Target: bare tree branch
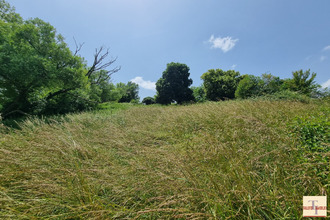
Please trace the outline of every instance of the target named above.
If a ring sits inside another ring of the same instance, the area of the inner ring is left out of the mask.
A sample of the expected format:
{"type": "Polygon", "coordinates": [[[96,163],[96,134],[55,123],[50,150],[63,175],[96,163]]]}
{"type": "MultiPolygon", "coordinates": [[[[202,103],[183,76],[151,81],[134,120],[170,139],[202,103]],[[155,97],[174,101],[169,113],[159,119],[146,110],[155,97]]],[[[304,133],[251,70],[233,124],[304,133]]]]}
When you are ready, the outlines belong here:
{"type": "Polygon", "coordinates": [[[62,89],[57,91],[53,93],[49,93],[47,97],[46,96],[46,100],[49,100],[54,97],[61,94],[66,93],[70,91],[76,89],[74,88],[68,88],[66,89],[62,89]]]}
{"type": "Polygon", "coordinates": [[[100,84],[101,82],[108,81],[112,74],[116,73],[117,72],[121,69],[121,67],[117,67],[111,70],[104,70],[104,73],[106,74],[102,75],[100,74],[97,79],[97,80],[91,82],[91,84],[100,84]]]}
{"type": "Polygon", "coordinates": [[[78,45],[76,41],[75,37],[73,37],[75,44],[76,49],[75,50],[74,56],[76,56],[81,49],[83,47],[84,43],[78,45]]]}
{"type": "Polygon", "coordinates": [[[28,116],[32,116],[31,115],[20,110],[16,110],[12,111],[3,115],[2,117],[4,118],[8,116],[9,115],[16,113],[18,113],[22,115],[28,116]]]}
{"type": "MultiPolygon", "coordinates": [[[[109,54],[109,50],[108,48],[105,52],[103,47],[100,47],[100,49],[96,49],[96,51],[94,55],[94,60],[93,64],[90,68],[86,74],[86,75],[90,80],[91,78],[91,84],[99,84],[102,82],[109,80],[112,74],[116,73],[117,72],[122,68],[120,67],[116,67],[110,70],[106,70],[106,68],[113,64],[117,59],[118,58],[112,59],[108,60],[110,61],[105,62],[106,59],[109,54]],[[96,78],[98,79],[93,79],[95,74],[99,74],[96,78]],[[100,72],[102,69],[102,73],[100,72]]],[[[53,93],[48,94],[46,100],[49,100],[58,95],[66,93],[75,89],[76,88],[68,88],[64,89],[61,89],[53,93]]],[[[82,43],[78,45],[74,37],[75,44],[76,46],[75,55],[80,51],[83,45],[82,43]]]]}
{"type": "Polygon", "coordinates": [[[96,81],[92,82],[94,84],[98,84],[103,81],[105,81],[109,79],[111,75],[117,72],[122,68],[118,67],[113,68],[115,69],[110,70],[106,70],[106,68],[107,68],[115,62],[116,62],[117,58],[113,59],[108,60],[110,61],[105,61],[109,54],[109,50],[108,48],[105,52],[103,47],[100,47],[100,49],[96,49],[94,56],[94,60],[93,64],[86,74],[86,76],[90,79],[93,74],[94,73],[99,71],[102,70],[106,71],[106,75],[105,77],[101,75],[100,75],[96,81]]]}

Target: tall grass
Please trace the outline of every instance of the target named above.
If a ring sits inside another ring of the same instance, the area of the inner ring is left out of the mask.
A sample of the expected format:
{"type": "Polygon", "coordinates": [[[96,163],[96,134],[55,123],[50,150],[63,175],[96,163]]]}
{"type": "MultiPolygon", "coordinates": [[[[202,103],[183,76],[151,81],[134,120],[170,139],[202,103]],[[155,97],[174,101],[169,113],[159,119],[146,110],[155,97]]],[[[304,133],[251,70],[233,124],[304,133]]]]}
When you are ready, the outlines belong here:
{"type": "MultiPolygon", "coordinates": [[[[0,218],[25,219],[87,219],[243,219],[302,219],[302,196],[307,195],[329,195],[330,189],[326,181],[301,161],[301,148],[299,148],[299,138],[292,136],[292,124],[296,117],[306,117],[322,113],[329,116],[329,102],[314,102],[306,103],[287,101],[250,101],[246,100],[199,104],[187,106],[147,106],[129,109],[112,114],[107,111],[84,113],[70,115],[60,122],[46,123],[41,119],[28,120],[21,124],[22,129],[8,134],[3,134],[0,139],[0,218]]],[[[329,175],[329,170],[323,171],[329,175]]]]}

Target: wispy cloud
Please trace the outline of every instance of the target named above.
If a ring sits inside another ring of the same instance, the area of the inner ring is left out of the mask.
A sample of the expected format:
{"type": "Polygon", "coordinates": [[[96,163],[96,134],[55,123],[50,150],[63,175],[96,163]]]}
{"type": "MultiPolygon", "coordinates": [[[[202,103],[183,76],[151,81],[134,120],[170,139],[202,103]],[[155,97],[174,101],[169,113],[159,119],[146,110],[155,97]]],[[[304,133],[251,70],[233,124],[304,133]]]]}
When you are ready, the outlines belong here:
{"type": "Polygon", "coordinates": [[[321,63],[322,62],[328,58],[325,56],[321,56],[320,59],[321,63]]]}
{"type": "Polygon", "coordinates": [[[215,38],[214,35],[211,35],[210,40],[209,38],[208,42],[211,43],[211,48],[214,49],[220,49],[225,53],[232,49],[233,49],[234,45],[235,46],[239,39],[233,39],[233,38],[228,36],[223,38],[219,37],[215,38]]]}
{"type": "Polygon", "coordinates": [[[237,66],[237,64],[233,64],[231,67],[231,69],[233,69],[234,70],[237,66]]]}
{"type": "Polygon", "coordinates": [[[135,83],[139,85],[141,87],[145,89],[151,90],[155,90],[156,88],[156,82],[149,81],[145,81],[142,77],[138,76],[133,79],[131,80],[130,81],[135,83]]]}
{"type": "Polygon", "coordinates": [[[327,80],[327,81],[321,84],[322,88],[330,88],[330,79],[327,80]]]}
{"type": "Polygon", "coordinates": [[[311,59],[312,57],[312,55],[308,56],[304,59],[307,61],[311,59]]]}
{"type": "Polygon", "coordinates": [[[324,46],[323,51],[325,51],[330,50],[330,45],[329,45],[325,47],[324,46]]]}

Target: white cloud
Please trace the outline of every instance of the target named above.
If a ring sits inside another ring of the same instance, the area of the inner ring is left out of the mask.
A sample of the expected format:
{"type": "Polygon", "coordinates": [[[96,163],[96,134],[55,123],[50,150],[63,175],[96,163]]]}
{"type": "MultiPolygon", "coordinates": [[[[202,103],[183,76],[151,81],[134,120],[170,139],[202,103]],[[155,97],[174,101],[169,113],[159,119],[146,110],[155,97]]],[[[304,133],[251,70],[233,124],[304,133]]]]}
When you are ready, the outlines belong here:
{"type": "Polygon", "coordinates": [[[233,69],[234,70],[237,66],[237,64],[233,64],[231,67],[231,69],[233,69]]]}
{"type": "Polygon", "coordinates": [[[145,81],[142,77],[138,76],[133,79],[131,80],[130,81],[135,83],[139,85],[141,87],[145,89],[151,90],[155,90],[156,88],[156,82],[149,81],[145,81]]]}
{"type": "Polygon", "coordinates": [[[214,35],[211,35],[210,39],[207,41],[212,44],[211,47],[213,49],[220,49],[225,53],[232,49],[233,49],[234,45],[235,46],[239,39],[233,39],[233,38],[228,36],[223,38],[220,37],[216,38],[215,39],[214,35]]]}
{"type": "Polygon", "coordinates": [[[322,88],[330,88],[330,79],[327,80],[327,81],[321,84],[322,88]]]}
{"type": "Polygon", "coordinates": [[[325,51],[330,50],[330,45],[329,45],[325,47],[324,46],[323,51],[325,51]]]}
{"type": "Polygon", "coordinates": [[[321,63],[322,62],[328,58],[325,56],[321,56],[320,59],[321,63]]]}

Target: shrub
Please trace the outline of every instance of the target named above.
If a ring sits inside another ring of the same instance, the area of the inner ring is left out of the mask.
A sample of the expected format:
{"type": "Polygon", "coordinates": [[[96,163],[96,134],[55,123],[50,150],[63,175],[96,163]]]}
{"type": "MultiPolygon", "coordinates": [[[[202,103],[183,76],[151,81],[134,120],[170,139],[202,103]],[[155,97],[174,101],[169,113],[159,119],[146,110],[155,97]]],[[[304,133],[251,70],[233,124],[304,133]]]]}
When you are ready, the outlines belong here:
{"type": "Polygon", "coordinates": [[[247,98],[255,96],[259,96],[261,94],[262,86],[262,80],[258,77],[251,75],[245,75],[243,79],[239,82],[237,88],[235,92],[235,97],[238,98],[247,98]]]}
{"type": "Polygon", "coordinates": [[[148,105],[155,104],[156,103],[154,98],[152,97],[145,97],[142,102],[144,104],[148,105]]]}
{"type": "Polygon", "coordinates": [[[277,92],[273,94],[267,94],[260,98],[263,98],[261,99],[278,100],[286,100],[299,101],[304,103],[308,103],[310,100],[310,98],[308,96],[301,94],[297,92],[286,90],[282,90],[284,91],[277,92]]]}
{"type": "Polygon", "coordinates": [[[135,99],[133,99],[129,102],[132,104],[139,104],[139,100],[135,99]]]}

